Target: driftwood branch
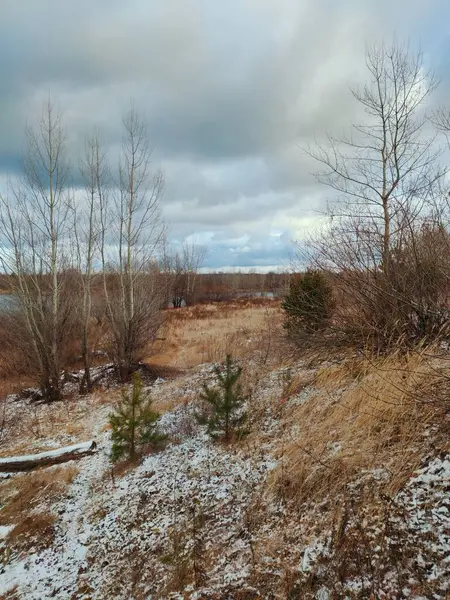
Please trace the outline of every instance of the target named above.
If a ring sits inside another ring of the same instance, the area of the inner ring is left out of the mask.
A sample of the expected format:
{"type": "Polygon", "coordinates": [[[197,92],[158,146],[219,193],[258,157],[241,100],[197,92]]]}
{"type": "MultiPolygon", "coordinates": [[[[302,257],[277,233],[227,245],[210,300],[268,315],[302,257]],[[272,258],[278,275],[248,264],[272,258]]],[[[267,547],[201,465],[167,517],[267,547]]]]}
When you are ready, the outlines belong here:
{"type": "Polygon", "coordinates": [[[90,441],[57,449],[52,451],[43,452],[35,455],[19,456],[0,458],[0,472],[15,472],[31,470],[38,467],[52,465],[78,459],[95,453],[97,446],[96,441],[90,441]]]}

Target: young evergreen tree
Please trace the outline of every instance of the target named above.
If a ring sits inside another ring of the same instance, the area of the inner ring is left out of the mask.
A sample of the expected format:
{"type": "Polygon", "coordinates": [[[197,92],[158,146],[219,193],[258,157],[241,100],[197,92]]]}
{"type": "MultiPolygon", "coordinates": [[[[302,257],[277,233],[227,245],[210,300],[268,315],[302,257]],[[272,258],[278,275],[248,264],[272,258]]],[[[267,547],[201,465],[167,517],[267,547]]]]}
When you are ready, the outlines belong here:
{"type": "Polygon", "coordinates": [[[222,437],[228,442],[231,438],[233,432],[241,435],[246,434],[242,427],[248,415],[242,410],[244,404],[247,400],[247,396],[243,395],[242,387],[239,381],[242,373],[242,369],[232,357],[228,353],[225,363],[214,368],[214,372],[216,377],[216,385],[211,387],[204,383],[202,392],[200,398],[211,406],[211,412],[208,416],[198,415],[199,422],[208,426],[208,431],[213,438],[222,437]]]}
{"type": "Polygon", "coordinates": [[[132,392],[122,391],[122,397],[118,404],[116,412],[109,415],[109,421],[112,428],[112,439],[113,443],[110,457],[113,463],[126,456],[133,461],[144,445],[158,446],[167,436],[157,433],[157,421],[160,415],[152,410],[152,401],[149,395],[142,392],[142,379],[137,371],[132,377],[132,392]]]}
{"type": "Polygon", "coordinates": [[[325,277],[320,271],[313,270],[309,270],[304,274],[291,279],[289,291],[282,303],[282,308],[285,312],[285,320],[284,327],[293,335],[301,331],[312,332],[318,331],[325,325],[332,315],[334,307],[334,300],[332,290],[325,277]]]}

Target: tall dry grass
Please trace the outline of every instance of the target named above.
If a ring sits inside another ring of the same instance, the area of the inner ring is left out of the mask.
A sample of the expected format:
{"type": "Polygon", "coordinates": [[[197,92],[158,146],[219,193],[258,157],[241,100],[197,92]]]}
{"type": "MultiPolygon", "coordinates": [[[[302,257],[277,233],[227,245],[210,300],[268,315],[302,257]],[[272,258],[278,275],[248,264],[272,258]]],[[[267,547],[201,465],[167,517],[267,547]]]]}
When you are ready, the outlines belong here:
{"type": "Polygon", "coordinates": [[[170,365],[175,368],[188,369],[204,363],[222,361],[228,352],[238,359],[271,352],[276,344],[280,344],[282,333],[282,316],[279,303],[272,300],[256,299],[237,302],[208,304],[166,311],[166,321],[159,338],[149,351],[146,361],[153,366],[165,366],[170,365]]]}
{"type": "Polygon", "coordinates": [[[296,426],[297,435],[288,434],[282,447],[281,465],[276,471],[273,482],[281,492],[301,503],[311,500],[316,502],[345,491],[347,485],[370,471],[385,469],[388,474],[384,492],[389,495],[395,493],[407,480],[414,469],[418,467],[432,436],[434,449],[440,444],[443,450],[449,450],[448,434],[442,429],[448,407],[447,401],[438,402],[431,392],[442,380],[441,365],[431,362],[424,351],[401,355],[393,354],[387,357],[351,359],[339,365],[324,368],[318,372],[314,382],[314,390],[303,404],[287,407],[283,416],[288,433],[296,426]]]}

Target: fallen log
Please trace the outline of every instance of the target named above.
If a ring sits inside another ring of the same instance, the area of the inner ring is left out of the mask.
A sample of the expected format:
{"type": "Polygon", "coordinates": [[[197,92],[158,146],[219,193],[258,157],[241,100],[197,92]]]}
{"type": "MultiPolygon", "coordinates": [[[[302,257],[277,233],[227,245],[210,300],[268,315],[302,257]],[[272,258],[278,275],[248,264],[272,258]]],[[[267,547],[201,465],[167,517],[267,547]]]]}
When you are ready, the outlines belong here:
{"type": "Polygon", "coordinates": [[[22,456],[16,456],[0,458],[0,472],[5,472],[9,473],[23,471],[31,470],[39,467],[57,464],[81,458],[95,453],[97,446],[96,441],[90,441],[82,443],[64,447],[51,451],[42,452],[38,454],[22,456]]]}

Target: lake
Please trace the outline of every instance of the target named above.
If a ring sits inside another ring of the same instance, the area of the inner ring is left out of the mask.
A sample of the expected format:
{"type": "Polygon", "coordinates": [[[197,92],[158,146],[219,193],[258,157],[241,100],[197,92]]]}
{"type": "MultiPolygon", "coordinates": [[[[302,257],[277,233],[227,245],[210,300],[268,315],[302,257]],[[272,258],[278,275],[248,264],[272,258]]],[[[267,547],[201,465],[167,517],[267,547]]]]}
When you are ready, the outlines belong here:
{"type": "Polygon", "coordinates": [[[7,309],[12,307],[13,306],[15,301],[16,301],[13,295],[7,294],[0,294],[0,312],[7,309]]]}

